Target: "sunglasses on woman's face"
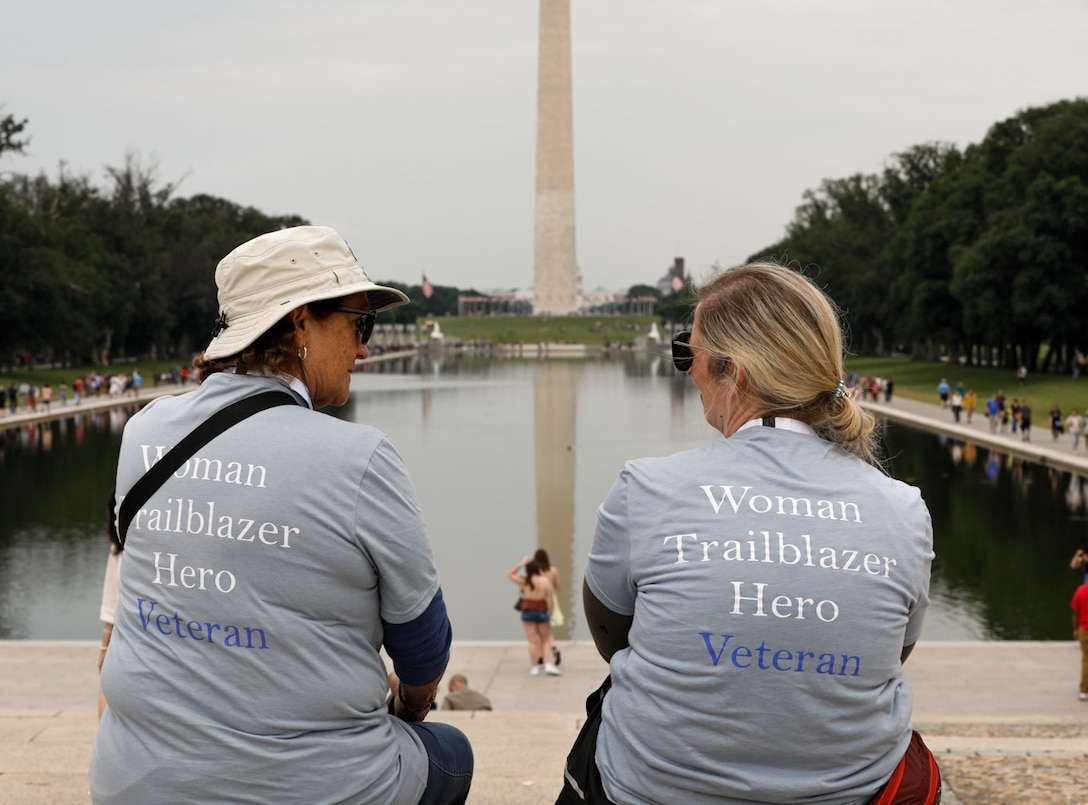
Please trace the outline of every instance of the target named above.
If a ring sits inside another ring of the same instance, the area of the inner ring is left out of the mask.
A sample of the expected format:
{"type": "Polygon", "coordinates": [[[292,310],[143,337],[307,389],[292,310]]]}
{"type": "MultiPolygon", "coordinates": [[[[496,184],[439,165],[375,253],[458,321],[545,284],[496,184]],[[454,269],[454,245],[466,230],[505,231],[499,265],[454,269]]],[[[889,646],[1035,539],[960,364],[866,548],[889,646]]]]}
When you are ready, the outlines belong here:
{"type": "Polygon", "coordinates": [[[689,331],[684,331],[676,334],[671,346],[672,358],[675,367],[678,371],[686,373],[690,370],[694,359],[694,355],[689,344],[692,333],[689,331]]]}
{"type": "Polygon", "coordinates": [[[346,306],[338,306],[335,311],[361,316],[356,320],[355,325],[358,343],[361,345],[366,345],[373,332],[376,321],[376,315],[375,311],[346,306]]]}

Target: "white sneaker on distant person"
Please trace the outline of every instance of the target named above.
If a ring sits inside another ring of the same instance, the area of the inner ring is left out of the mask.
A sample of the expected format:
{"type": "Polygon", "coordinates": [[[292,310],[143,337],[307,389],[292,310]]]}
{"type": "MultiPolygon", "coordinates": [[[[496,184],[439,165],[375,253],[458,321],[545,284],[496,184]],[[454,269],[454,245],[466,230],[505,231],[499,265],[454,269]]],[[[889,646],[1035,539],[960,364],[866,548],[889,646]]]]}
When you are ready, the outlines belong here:
{"type": "Polygon", "coordinates": [[[540,669],[538,665],[532,665],[529,670],[529,675],[536,676],[540,674],[540,669]]]}
{"type": "Polygon", "coordinates": [[[553,663],[545,663],[544,667],[546,674],[554,676],[562,675],[557,666],[553,663]]]}
{"type": "Polygon", "coordinates": [[[1087,701],[1088,701],[1088,692],[1080,692],[1078,695],[1078,700],[1082,702],[1087,701]]]}

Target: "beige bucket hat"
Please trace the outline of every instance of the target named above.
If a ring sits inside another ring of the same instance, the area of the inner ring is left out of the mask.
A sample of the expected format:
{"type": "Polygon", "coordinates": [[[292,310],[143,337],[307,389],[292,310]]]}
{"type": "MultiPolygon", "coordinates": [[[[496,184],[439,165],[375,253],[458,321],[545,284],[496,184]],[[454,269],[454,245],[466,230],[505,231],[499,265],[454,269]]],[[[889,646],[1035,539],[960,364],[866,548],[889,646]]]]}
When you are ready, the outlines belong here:
{"type": "Polygon", "coordinates": [[[299,226],[264,234],[237,247],[218,264],[215,275],[218,292],[219,314],[210,344],[203,353],[206,360],[223,358],[241,352],[291,311],[308,303],[350,295],[363,291],[368,292],[368,307],[377,312],[408,303],[409,299],[401,290],[371,282],[345,241],[332,228],[320,226],[299,226]]]}

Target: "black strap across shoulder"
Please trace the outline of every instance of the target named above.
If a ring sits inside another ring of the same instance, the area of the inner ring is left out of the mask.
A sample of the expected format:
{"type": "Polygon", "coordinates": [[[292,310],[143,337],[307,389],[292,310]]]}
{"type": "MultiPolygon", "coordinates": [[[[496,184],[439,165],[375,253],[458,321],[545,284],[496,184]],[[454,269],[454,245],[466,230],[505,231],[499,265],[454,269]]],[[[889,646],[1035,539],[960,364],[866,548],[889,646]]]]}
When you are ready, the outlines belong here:
{"type": "Polygon", "coordinates": [[[283,391],[269,391],[232,403],[215,413],[180,441],[146,472],[133,486],[123,500],[118,511],[117,533],[123,548],[128,527],[139,509],[159,487],[199,449],[221,433],[250,416],[268,408],[290,404],[299,404],[293,396],[283,391]]]}

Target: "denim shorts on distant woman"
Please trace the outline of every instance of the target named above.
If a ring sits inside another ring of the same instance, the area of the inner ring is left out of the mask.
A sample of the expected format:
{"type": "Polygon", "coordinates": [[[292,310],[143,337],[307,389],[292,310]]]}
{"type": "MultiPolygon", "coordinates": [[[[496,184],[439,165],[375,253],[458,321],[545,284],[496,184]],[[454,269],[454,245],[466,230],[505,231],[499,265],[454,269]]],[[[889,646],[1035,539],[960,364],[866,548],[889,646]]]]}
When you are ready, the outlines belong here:
{"type": "Polygon", "coordinates": [[[545,624],[549,622],[549,613],[545,610],[527,610],[523,609],[521,612],[521,618],[523,622],[545,624]]]}

